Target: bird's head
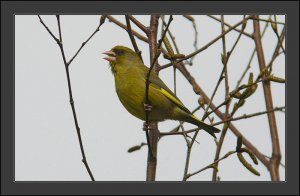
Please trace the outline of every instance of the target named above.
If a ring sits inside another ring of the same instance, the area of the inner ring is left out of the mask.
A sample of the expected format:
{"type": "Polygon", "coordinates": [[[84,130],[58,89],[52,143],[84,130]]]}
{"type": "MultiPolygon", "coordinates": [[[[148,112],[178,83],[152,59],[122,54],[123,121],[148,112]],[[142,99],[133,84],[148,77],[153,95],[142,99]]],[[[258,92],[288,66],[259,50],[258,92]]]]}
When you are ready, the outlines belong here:
{"type": "Polygon", "coordinates": [[[117,70],[119,66],[131,66],[142,63],[141,59],[140,58],[137,53],[134,52],[134,51],[127,47],[123,46],[115,46],[109,51],[104,52],[102,53],[107,55],[107,56],[103,58],[108,61],[109,61],[113,71],[115,71],[117,70]]]}

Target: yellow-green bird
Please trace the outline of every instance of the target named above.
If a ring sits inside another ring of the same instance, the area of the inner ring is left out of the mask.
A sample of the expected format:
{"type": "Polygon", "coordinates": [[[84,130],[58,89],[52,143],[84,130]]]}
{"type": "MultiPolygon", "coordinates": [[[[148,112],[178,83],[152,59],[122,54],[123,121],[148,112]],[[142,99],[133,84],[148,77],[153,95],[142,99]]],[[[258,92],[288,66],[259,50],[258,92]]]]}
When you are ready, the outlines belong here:
{"type": "MultiPolygon", "coordinates": [[[[138,54],[129,48],[122,46],[115,46],[109,51],[103,52],[108,56],[103,58],[110,62],[110,65],[115,78],[115,86],[118,97],[125,108],[133,115],[141,120],[145,121],[145,96],[147,75],[149,68],[144,65],[138,54]]],[[[215,138],[215,133],[220,132],[220,130],[201,121],[190,112],[179,99],[152,70],[149,80],[150,82],[148,94],[148,98],[151,109],[148,116],[150,121],[162,121],[169,119],[183,121],[191,123],[206,131],[215,138]]]]}

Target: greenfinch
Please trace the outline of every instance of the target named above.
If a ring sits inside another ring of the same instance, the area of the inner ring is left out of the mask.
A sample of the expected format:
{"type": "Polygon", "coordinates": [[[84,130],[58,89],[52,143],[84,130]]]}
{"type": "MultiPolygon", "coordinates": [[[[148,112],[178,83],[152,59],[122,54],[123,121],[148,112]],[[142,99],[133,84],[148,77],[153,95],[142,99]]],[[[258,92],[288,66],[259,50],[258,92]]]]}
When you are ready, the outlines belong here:
{"type": "MultiPolygon", "coordinates": [[[[144,121],[145,121],[146,117],[145,109],[150,109],[145,107],[145,96],[147,75],[149,68],[144,65],[139,55],[129,48],[122,46],[115,46],[109,51],[102,53],[107,55],[104,59],[108,61],[115,79],[115,84],[116,92],[121,102],[128,112],[134,116],[144,121]]],[[[148,120],[157,122],[167,120],[165,119],[177,120],[191,123],[204,130],[214,137],[216,137],[214,133],[220,132],[220,130],[212,126],[207,124],[200,120],[191,113],[178,98],[152,70],[149,78],[150,86],[149,84],[148,98],[151,109],[148,114],[148,120]]]]}

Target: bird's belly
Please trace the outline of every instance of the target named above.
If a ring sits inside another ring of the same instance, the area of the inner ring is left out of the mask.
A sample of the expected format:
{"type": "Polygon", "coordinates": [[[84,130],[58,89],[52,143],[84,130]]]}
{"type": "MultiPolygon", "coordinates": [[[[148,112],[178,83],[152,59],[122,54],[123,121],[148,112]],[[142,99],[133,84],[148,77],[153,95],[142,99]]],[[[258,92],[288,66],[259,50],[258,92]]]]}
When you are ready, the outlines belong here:
{"type": "MultiPolygon", "coordinates": [[[[118,88],[116,88],[116,91],[120,100],[123,105],[127,110],[130,113],[134,116],[142,120],[146,120],[145,119],[146,114],[144,105],[145,101],[145,86],[144,82],[143,84],[136,82],[132,81],[132,84],[127,81],[125,85],[125,83],[121,84],[118,85],[118,88]]],[[[149,91],[149,97],[150,105],[152,106],[152,110],[149,113],[149,120],[154,121],[161,121],[165,120],[169,116],[167,112],[169,111],[169,109],[164,107],[164,105],[159,103],[165,101],[169,101],[164,97],[158,97],[154,100],[150,98],[152,98],[154,93],[151,91],[149,91]]]]}
{"type": "Polygon", "coordinates": [[[143,107],[143,98],[139,95],[138,94],[133,92],[134,93],[124,92],[126,93],[117,92],[120,100],[123,105],[127,110],[129,112],[136,117],[140,119],[144,120],[145,116],[145,111],[143,107]]]}

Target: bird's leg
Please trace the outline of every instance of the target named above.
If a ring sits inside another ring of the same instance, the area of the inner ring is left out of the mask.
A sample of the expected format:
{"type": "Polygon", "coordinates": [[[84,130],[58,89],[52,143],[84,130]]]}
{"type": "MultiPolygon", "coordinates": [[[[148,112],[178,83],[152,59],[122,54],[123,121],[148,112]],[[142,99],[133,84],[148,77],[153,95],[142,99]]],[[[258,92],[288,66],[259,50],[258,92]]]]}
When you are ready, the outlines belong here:
{"type": "Polygon", "coordinates": [[[150,128],[148,123],[146,122],[144,122],[143,125],[143,131],[150,131],[150,128]]]}
{"type": "MultiPolygon", "coordinates": [[[[153,107],[149,104],[144,103],[144,109],[148,112],[150,112],[151,111],[153,107]]],[[[146,122],[144,122],[143,126],[143,130],[146,131],[150,131],[150,128],[148,123],[146,122]]]]}

